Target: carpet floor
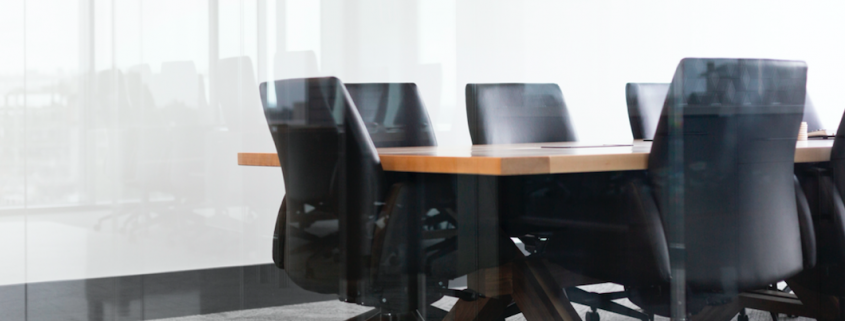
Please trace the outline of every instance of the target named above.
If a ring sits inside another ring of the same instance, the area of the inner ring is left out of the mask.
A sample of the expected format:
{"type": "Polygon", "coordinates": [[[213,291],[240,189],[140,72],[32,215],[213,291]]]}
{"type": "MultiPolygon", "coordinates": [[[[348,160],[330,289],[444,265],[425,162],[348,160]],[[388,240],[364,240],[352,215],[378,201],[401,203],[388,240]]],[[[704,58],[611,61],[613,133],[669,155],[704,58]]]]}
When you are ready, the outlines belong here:
{"type": "MultiPolygon", "coordinates": [[[[370,310],[370,308],[341,302],[336,300],[258,309],[234,311],[212,314],[183,317],[178,318],[160,319],[160,321],[213,321],[236,320],[311,321],[324,321],[345,320],[354,316],[370,310]]],[[[588,291],[597,292],[606,292],[622,290],[620,286],[612,284],[601,284],[589,286],[580,287],[588,291]]],[[[600,310],[601,321],[636,321],[636,319],[600,310]]],[[[770,313],[756,310],[748,310],[749,319],[753,321],[771,321],[770,313]]],[[[445,297],[432,305],[448,311],[455,303],[457,299],[450,297],[445,297]]],[[[588,311],[589,307],[577,304],[573,304],[575,308],[582,317],[588,311]]],[[[800,321],[815,320],[806,318],[791,318],[781,315],[779,320],[800,321]]],[[[524,321],[525,319],[521,313],[507,319],[507,321],[524,321]]],[[[626,299],[616,301],[630,307],[636,307],[626,299]]],[[[656,316],[655,321],[668,321],[668,318],[656,316]]],[[[738,319],[734,316],[733,321],[738,319]]]]}

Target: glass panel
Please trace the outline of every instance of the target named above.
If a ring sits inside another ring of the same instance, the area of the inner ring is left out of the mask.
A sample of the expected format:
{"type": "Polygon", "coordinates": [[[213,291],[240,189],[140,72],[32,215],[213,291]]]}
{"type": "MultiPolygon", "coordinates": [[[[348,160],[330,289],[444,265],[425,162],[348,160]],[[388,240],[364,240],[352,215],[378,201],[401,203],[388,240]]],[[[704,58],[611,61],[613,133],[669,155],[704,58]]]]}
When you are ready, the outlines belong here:
{"type": "Polygon", "coordinates": [[[26,115],[25,105],[27,96],[25,91],[24,14],[24,1],[11,1],[4,3],[4,8],[0,14],[0,42],[5,48],[0,55],[0,102],[0,171],[3,177],[0,181],[0,253],[4,258],[0,263],[0,307],[4,312],[4,318],[16,321],[25,321],[26,278],[26,218],[24,210],[26,203],[26,133],[25,129],[26,115]]]}
{"type": "Polygon", "coordinates": [[[796,4],[753,1],[603,2],[440,0],[391,1],[385,0],[5,0],[0,13],[0,255],[0,309],[9,319],[152,319],[271,307],[223,317],[306,313],[325,319],[347,319],[360,314],[441,320],[447,311],[493,319],[598,318],[702,318],[699,313],[739,314],[738,297],[747,291],[778,290],[822,294],[812,313],[841,313],[835,297],[845,294],[844,277],[823,272],[841,270],[845,236],[840,215],[842,139],[831,138],[845,104],[839,43],[845,28],[844,7],[825,2],[796,4]],[[825,138],[796,143],[801,106],[808,129],[825,138]],[[268,153],[254,157],[280,166],[240,166],[238,153],[268,153]]]}

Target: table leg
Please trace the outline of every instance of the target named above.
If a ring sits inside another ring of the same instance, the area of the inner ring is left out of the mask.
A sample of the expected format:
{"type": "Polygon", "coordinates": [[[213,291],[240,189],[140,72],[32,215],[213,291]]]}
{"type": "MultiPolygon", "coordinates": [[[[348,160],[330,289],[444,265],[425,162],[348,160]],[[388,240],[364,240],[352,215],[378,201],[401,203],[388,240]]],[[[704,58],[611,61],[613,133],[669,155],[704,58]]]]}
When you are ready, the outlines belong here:
{"type": "Polygon", "coordinates": [[[542,261],[530,260],[521,260],[514,263],[513,286],[514,290],[513,297],[523,314],[527,320],[553,320],[568,321],[581,320],[562,288],[554,278],[542,261]]]}
{"type": "Polygon", "coordinates": [[[512,292],[512,263],[509,263],[496,267],[478,270],[467,275],[468,288],[479,293],[482,297],[472,301],[458,300],[444,320],[452,321],[489,320],[498,320],[503,319],[503,315],[507,306],[513,301],[511,296],[512,292]]]}
{"type": "Polygon", "coordinates": [[[507,263],[497,267],[484,269],[468,274],[467,277],[468,288],[473,290],[486,297],[495,297],[513,294],[512,279],[513,275],[512,270],[513,263],[507,263]]]}
{"type": "Polygon", "coordinates": [[[498,297],[480,298],[474,301],[459,300],[443,320],[446,321],[472,321],[497,320],[501,319],[506,307],[512,301],[509,295],[498,297]]]}
{"type": "Polygon", "coordinates": [[[458,253],[458,271],[468,274],[468,288],[478,292],[486,297],[472,302],[460,300],[450,312],[451,320],[470,320],[502,313],[512,298],[528,320],[557,320],[566,321],[581,320],[572,306],[559,282],[544,262],[537,260],[526,260],[512,242],[502,233],[499,218],[500,199],[498,182],[500,178],[493,176],[459,175],[457,179],[458,253]],[[508,261],[514,261],[508,264],[501,264],[508,261]]]}
{"type": "Polygon", "coordinates": [[[726,304],[715,306],[707,306],[698,313],[694,315],[690,318],[690,321],[726,321],[730,320],[739,313],[742,308],[741,304],[739,303],[739,299],[733,299],[732,301],[726,304]]]}
{"type": "Polygon", "coordinates": [[[795,294],[772,290],[757,290],[741,293],[739,296],[739,302],[743,307],[775,313],[783,313],[783,314],[800,316],[812,318],[817,318],[818,310],[803,303],[795,294]]]}
{"type": "Polygon", "coordinates": [[[793,280],[787,279],[786,282],[802,303],[809,309],[816,311],[818,320],[840,320],[839,299],[833,296],[822,295],[802,286],[793,280]]]}
{"type": "Polygon", "coordinates": [[[500,234],[499,213],[498,176],[458,175],[457,180],[458,249],[458,268],[459,274],[467,274],[484,268],[495,267],[505,260],[499,256],[502,252],[500,246],[505,245],[500,234]]]}

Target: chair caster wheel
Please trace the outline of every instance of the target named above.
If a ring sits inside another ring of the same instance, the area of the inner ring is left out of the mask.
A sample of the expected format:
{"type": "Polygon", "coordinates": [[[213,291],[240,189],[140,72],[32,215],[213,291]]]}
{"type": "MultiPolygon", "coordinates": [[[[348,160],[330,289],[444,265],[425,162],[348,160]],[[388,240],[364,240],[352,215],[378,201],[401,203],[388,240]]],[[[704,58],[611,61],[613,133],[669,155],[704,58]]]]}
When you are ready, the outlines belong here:
{"type": "Polygon", "coordinates": [[[749,321],[749,316],[744,314],[739,314],[737,318],[737,321],[749,321]]]}
{"type": "Polygon", "coordinates": [[[590,311],[586,312],[584,321],[600,321],[600,317],[597,311],[590,311]]]}

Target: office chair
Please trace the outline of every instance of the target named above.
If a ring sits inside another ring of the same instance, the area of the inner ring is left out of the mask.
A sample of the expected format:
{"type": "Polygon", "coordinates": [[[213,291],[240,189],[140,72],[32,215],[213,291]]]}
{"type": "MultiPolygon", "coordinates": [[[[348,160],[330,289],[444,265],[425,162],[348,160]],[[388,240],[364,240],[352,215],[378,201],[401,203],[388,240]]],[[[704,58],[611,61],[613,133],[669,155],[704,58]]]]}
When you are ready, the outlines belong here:
{"type": "Polygon", "coordinates": [[[669,83],[628,83],[626,86],[626,97],[628,110],[628,114],[632,132],[634,139],[651,140],[653,139],[662,107],[666,97],[669,87],[669,83]]]}
{"type": "MultiPolygon", "coordinates": [[[[394,147],[436,146],[437,142],[433,128],[416,83],[346,83],[345,85],[367,128],[370,137],[377,148],[394,147]]],[[[455,175],[437,174],[426,174],[424,183],[417,186],[425,196],[425,218],[423,228],[427,231],[456,231],[457,226],[456,215],[456,179],[455,175]]],[[[449,238],[442,244],[442,251],[431,254],[438,257],[438,262],[453,262],[457,261],[456,238],[449,238]]],[[[385,172],[387,185],[395,187],[403,185],[407,175],[402,173],[385,172]]],[[[447,272],[441,271],[434,274],[463,275],[469,271],[455,271],[447,272]]],[[[444,292],[450,295],[465,295],[445,288],[448,284],[444,282],[444,292]]],[[[452,269],[451,264],[434,266],[435,270],[443,268],[452,269]]]]}
{"type": "Polygon", "coordinates": [[[845,314],[845,205],[843,205],[845,186],[845,122],[840,122],[831,152],[830,163],[796,164],[795,169],[800,185],[807,197],[809,210],[812,214],[817,249],[817,263],[814,268],[806,270],[786,282],[795,291],[799,298],[805,297],[809,294],[813,294],[836,297],[839,302],[838,311],[832,311],[840,320],[845,314]],[[799,288],[806,288],[803,294],[799,288]]]}
{"type": "Polygon", "coordinates": [[[715,306],[732,301],[742,291],[761,288],[792,276],[814,263],[812,234],[807,211],[798,209],[802,194],[796,188],[792,170],[797,133],[803,111],[807,68],[803,62],[746,59],[684,59],[679,63],[661,114],[648,161],[647,178],[630,180],[626,185],[616,213],[603,218],[606,223],[627,227],[614,231],[574,230],[555,234],[546,251],[550,259],[572,270],[625,285],[631,301],[652,314],[669,315],[670,270],[666,231],[675,213],[683,218],[683,252],[687,290],[686,310],[695,315],[709,305],[715,306]]]}
{"type": "Polygon", "coordinates": [[[415,83],[346,83],[346,87],[362,118],[374,143],[377,148],[391,147],[437,146],[436,138],[427,113],[415,83]]]}
{"type": "MultiPolygon", "coordinates": [[[[665,101],[669,88],[670,84],[666,83],[628,83],[626,86],[626,93],[629,119],[634,139],[642,139],[649,141],[653,139],[659,117],[665,101]]],[[[808,122],[808,128],[821,129],[821,124],[818,116],[813,106],[809,95],[805,95],[805,107],[802,121],[808,122]]],[[[797,192],[801,198],[803,198],[803,193],[799,190],[797,192]]],[[[806,207],[798,206],[800,211],[806,207]]],[[[806,232],[813,233],[812,228],[806,232]]],[[[771,288],[778,289],[775,285],[771,288]]]]}
{"type": "MultiPolygon", "coordinates": [[[[575,226],[590,226],[602,228],[603,223],[589,216],[572,219],[567,214],[584,212],[584,207],[599,202],[604,202],[608,193],[615,193],[617,183],[628,174],[601,173],[521,176],[500,178],[500,194],[504,197],[501,204],[502,227],[509,236],[520,238],[528,251],[541,258],[549,236],[556,231],[566,230],[575,226]]],[[[473,144],[504,144],[575,141],[576,137],[560,88],[555,84],[529,84],[510,83],[506,84],[467,84],[466,95],[468,124],[473,144]]],[[[611,301],[625,297],[623,292],[606,293],[602,294],[588,292],[576,287],[566,288],[570,301],[594,307],[590,313],[595,315],[595,307],[640,319],[647,319],[646,315],[611,301]]]]}
{"type": "Polygon", "coordinates": [[[560,89],[556,84],[531,84],[510,83],[506,84],[467,84],[466,89],[467,116],[470,133],[473,144],[502,144],[575,141],[576,139],[560,89]]]}
{"type": "Polygon", "coordinates": [[[342,82],[335,77],[291,79],[260,84],[260,93],[271,134],[275,143],[283,173],[287,193],[284,202],[285,233],[279,233],[279,238],[284,238],[283,266],[294,282],[307,290],[323,293],[337,293],[342,301],[378,307],[359,319],[376,318],[379,314],[404,317],[416,314],[442,317],[445,313],[426,306],[440,298],[444,292],[441,284],[455,277],[455,268],[450,268],[448,250],[454,238],[447,223],[437,225],[440,230],[432,230],[426,219],[418,227],[417,209],[431,208],[427,202],[416,197],[414,184],[390,176],[383,171],[374,144],[354,103],[342,82]],[[425,273],[424,279],[416,279],[420,273],[425,273]],[[418,306],[419,301],[427,304],[418,306]]]}
{"type": "MultiPolygon", "coordinates": [[[[371,140],[376,148],[396,147],[436,146],[436,138],[427,113],[415,83],[346,83],[345,86],[360,115],[366,126],[371,140]]],[[[280,208],[274,233],[273,250],[274,262],[278,268],[283,269],[284,265],[283,245],[284,237],[280,237],[285,229],[285,207],[283,197],[283,204],[280,208]]],[[[447,206],[446,210],[453,210],[455,206],[447,206]]]]}

